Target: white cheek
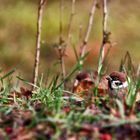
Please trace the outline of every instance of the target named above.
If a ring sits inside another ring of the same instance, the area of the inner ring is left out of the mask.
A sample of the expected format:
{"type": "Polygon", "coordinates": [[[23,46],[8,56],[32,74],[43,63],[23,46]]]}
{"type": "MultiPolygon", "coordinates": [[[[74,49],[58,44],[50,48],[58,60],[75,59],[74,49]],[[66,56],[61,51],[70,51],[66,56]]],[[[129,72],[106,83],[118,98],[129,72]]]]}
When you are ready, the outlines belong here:
{"type": "Polygon", "coordinates": [[[123,87],[126,88],[128,86],[128,82],[127,81],[123,83],[123,87]]]}
{"type": "Polygon", "coordinates": [[[112,83],[112,87],[113,89],[117,89],[126,88],[128,85],[127,81],[123,83],[124,84],[117,86],[115,83],[118,81],[113,81],[112,83]]]}
{"type": "Polygon", "coordinates": [[[119,87],[120,86],[116,86],[115,82],[117,81],[113,81],[112,84],[112,88],[114,89],[118,89],[119,87]]]}
{"type": "Polygon", "coordinates": [[[75,80],[74,85],[75,88],[78,84],[80,82],[77,80],[75,80]]]}

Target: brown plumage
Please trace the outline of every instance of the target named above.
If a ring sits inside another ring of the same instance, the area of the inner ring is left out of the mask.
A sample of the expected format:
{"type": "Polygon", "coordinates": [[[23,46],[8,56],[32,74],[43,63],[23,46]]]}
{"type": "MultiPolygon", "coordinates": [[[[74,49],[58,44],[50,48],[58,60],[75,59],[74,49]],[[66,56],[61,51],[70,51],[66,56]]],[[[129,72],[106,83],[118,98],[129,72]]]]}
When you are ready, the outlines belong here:
{"type": "MultiPolygon", "coordinates": [[[[91,96],[92,92],[91,90],[95,87],[95,85],[94,81],[96,81],[97,76],[97,72],[95,71],[89,73],[89,72],[84,71],[82,72],[81,72],[76,76],[73,87],[73,93],[74,93],[80,96],[80,97],[91,96]]],[[[108,80],[107,82],[106,76],[102,76],[102,77],[99,83],[98,88],[98,94],[99,96],[103,96],[107,93],[108,85],[108,80]]]]}
{"type": "MultiPolygon", "coordinates": [[[[124,95],[127,91],[127,85],[126,74],[122,72],[114,71],[108,76],[105,75],[101,77],[101,78],[98,85],[98,96],[103,96],[109,93],[111,95],[115,95],[116,97],[116,94],[124,96],[124,95]]],[[[74,93],[80,96],[80,97],[87,96],[91,93],[91,88],[92,90],[95,86],[94,80],[95,82],[97,77],[97,73],[96,71],[92,72],[83,71],[76,75],[75,81],[73,87],[73,93],[74,93]]]]}
{"type": "Polygon", "coordinates": [[[90,73],[89,73],[85,71],[84,71],[82,72],[81,72],[76,76],[73,87],[73,93],[75,93],[79,95],[81,97],[88,96],[89,95],[89,91],[94,85],[94,83],[91,77],[90,73]]]}
{"type": "Polygon", "coordinates": [[[121,82],[125,82],[126,80],[126,74],[123,72],[113,71],[110,75],[110,77],[114,80],[120,80],[121,82]]]}

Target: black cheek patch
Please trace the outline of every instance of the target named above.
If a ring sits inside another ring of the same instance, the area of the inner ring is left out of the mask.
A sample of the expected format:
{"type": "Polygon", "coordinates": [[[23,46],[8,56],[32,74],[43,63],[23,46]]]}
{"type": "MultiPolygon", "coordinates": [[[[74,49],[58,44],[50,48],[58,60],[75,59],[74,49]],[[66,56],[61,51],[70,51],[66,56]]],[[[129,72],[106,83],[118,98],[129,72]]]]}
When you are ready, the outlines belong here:
{"type": "Polygon", "coordinates": [[[121,82],[116,82],[116,84],[115,82],[116,86],[119,86],[124,84],[121,82]]]}
{"type": "Polygon", "coordinates": [[[112,81],[110,80],[108,80],[108,87],[112,90],[113,90],[112,85],[112,81]]]}

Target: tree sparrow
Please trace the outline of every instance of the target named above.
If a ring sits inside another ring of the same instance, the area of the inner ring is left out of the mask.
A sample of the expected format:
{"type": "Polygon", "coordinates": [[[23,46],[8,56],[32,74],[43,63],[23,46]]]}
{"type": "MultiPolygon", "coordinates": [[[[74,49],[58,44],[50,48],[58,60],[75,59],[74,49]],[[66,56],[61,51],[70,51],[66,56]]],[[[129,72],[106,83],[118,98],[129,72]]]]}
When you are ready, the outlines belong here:
{"type": "Polygon", "coordinates": [[[108,85],[108,90],[110,95],[113,96],[117,96],[121,98],[125,98],[124,97],[127,92],[127,88],[128,84],[126,77],[126,74],[122,72],[115,71],[113,72],[108,76],[107,75],[108,85]]]}
{"type": "MultiPolygon", "coordinates": [[[[73,87],[73,93],[75,93],[79,95],[80,95],[80,97],[86,96],[90,96],[91,94],[90,95],[91,91],[89,91],[95,87],[95,83],[94,80],[95,82],[97,77],[97,73],[96,71],[92,72],[88,73],[90,72],[83,71],[85,72],[81,72],[76,76],[73,87]]],[[[103,96],[107,93],[108,87],[108,82],[106,78],[106,76],[102,76],[98,85],[98,94],[99,96],[103,96]]]]}
{"type": "Polygon", "coordinates": [[[73,87],[73,93],[75,93],[79,95],[81,96],[79,97],[88,96],[89,92],[89,91],[94,85],[94,83],[92,79],[91,74],[85,71],[81,72],[76,76],[73,87]]]}

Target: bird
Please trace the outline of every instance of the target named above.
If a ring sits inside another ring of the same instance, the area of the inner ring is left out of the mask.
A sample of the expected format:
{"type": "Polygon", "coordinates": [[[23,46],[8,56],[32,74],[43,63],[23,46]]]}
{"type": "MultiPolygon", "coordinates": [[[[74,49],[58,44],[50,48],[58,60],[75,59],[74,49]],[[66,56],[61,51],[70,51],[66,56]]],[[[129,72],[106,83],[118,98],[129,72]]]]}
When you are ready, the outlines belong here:
{"type": "Polygon", "coordinates": [[[125,99],[123,98],[127,95],[128,89],[128,85],[127,76],[124,72],[114,71],[110,73],[106,78],[108,81],[108,92],[111,97],[115,97],[121,99],[125,99]]]}
{"type": "Polygon", "coordinates": [[[92,87],[94,87],[94,83],[92,77],[90,73],[86,71],[81,71],[83,72],[79,72],[76,76],[74,82],[72,91],[74,92],[72,93],[75,93],[79,95],[80,97],[84,97],[89,96],[89,92],[92,87]]]}
{"type": "Polygon", "coordinates": [[[123,106],[124,111],[126,111],[125,113],[130,116],[132,115],[133,117],[134,112],[139,110],[140,100],[140,89],[136,90],[135,92],[136,92],[134,96],[136,95],[135,100],[135,104],[134,104],[131,106],[128,105],[126,99],[127,101],[128,93],[129,95],[130,86],[129,88],[130,82],[130,78],[127,74],[123,72],[113,71],[111,74],[106,77],[106,78],[108,81],[108,91],[110,99],[109,102],[111,108],[109,109],[112,110],[112,106],[114,105],[116,98],[120,100],[123,106]]]}
{"type": "Polygon", "coordinates": [[[98,74],[97,71],[82,71],[78,73],[75,78],[73,85],[72,94],[73,92],[74,96],[79,97],[83,100],[81,101],[85,103],[85,107],[89,107],[96,102],[96,98],[97,100],[99,96],[101,102],[105,100],[107,94],[108,86],[108,80],[106,78],[106,74],[105,76],[104,74],[100,80],[98,86],[96,83],[98,74]]]}
{"type": "MultiPolygon", "coordinates": [[[[93,90],[96,86],[97,75],[98,75],[97,71],[92,71],[90,72],[86,71],[82,71],[80,72],[76,75],[73,86],[73,88],[72,92],[76,94],[81,97],[87,97],[92,96],[91,94],[93,93],[92,88],[93,90]]],[[[99,85],[98,83],[97,88],[98,96],[104,96],[102,95],[106,94],[108,87],[108,80],[107,80],[105,75],[104,74],[100,80],[99,85]]]]}

